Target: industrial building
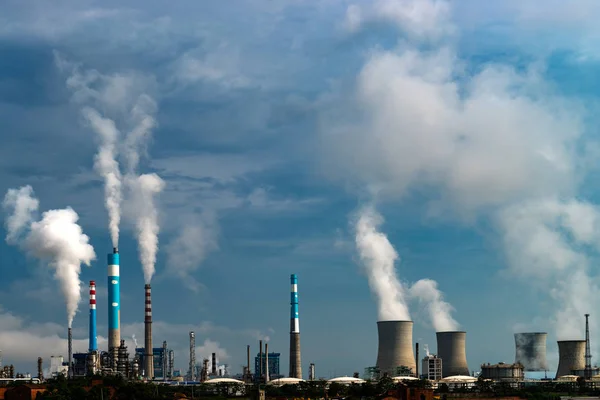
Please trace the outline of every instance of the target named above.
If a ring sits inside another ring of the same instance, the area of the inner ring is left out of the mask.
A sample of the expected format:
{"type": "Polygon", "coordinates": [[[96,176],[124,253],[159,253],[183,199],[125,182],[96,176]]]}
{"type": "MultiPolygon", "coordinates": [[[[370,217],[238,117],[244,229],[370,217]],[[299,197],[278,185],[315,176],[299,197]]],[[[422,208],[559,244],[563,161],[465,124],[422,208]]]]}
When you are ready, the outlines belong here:
{"type": "Polygon", "coordinates": [[[501,362],[496,364],[485,364],[481,365],[481,377],[485,379],[490,379],[495,381],[510,382],[516,382],[524,380],[524,369],[523,365],[519,363],[509,364],[501,362]]]}
{"type": "MultiPolygon", "coordinates": [[[[153,347],[153,363],[154,379],[164,379],[166,373],[166,379],[173,377],[173,373],[174,365],[171,363],[174,359],[172,350],[164,347],[153,347]]],[[[135,357],[139,360],[139,366],[145,366],[146,362],[145,358],[146,350],[145,348],[135,348],[135,357]]]]}
{"type": "Polygon", "coordinates": [[[272,352],[268,353],[268,357],[263,354],[261,358],[261,353],[257,354],[254,361],[254,371],[268,371],[270,380],[282,378],[283,376],[280,372],[280,353],[272,352]],[[267,365],[267,359],[268,361],[268,369],[266,369],[267,365]]]}
{"type": "Polygon", "coordinates": [[[423,379],[429,379],[427,380],[437,381],[442,379],[442,366],[443,360],[435,355],[428,355],[422,359],[422,372],[420,377],[423,379]]]}

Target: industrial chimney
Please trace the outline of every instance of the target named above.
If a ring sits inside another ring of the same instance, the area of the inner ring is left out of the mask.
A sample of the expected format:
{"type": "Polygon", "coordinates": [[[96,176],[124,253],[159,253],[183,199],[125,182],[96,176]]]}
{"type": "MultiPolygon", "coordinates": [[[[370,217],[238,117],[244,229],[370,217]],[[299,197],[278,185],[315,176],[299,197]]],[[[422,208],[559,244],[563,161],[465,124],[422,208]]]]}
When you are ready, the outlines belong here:
{"type": "Polygon", "coordinates": [[[290,356],[289,377],[301,379],[302,377],[301,361],[300,338],[299,323],[298,302],[297,279],[296,274],[291,274],[291,316],[290,339],[290,356]]]}
{"type": "Polygon", "coordinates": [[[41,381],[39,382],[43,381],[44,377],[43,376],[43,361],[42,357],[38,357],[37,366],[37,372],[38,376],[36,377],[41,381]]]}
{"type": "Polygon", "coordinates": [[[585,368],[585,354],[586,340],[567,340],[565,341],[558,341],[559,355],[559,363],[557,371],[556,378],[567,375],[572,375],[574,370],[579,371],[583,371],[585,368]]]}
{"type": "Polygon", "coordinates": [[[218,375],[217,374],[217,368],[216,353],[212,353],[211,370],[211,374],[214,376],[218,375]]]}
{"type": "Polygon", "coordinates": [[[396,374],[397,368],[403,366],[408,368],[414,374],[416,370],[416,366],[412,343],[413,321],[377,321],[378,331],[378,352],[376,365],[382,374],[386,373],[392,376],[396,374]]]}
{"type": "Polygon", "coordinates": [[[194,331],[190,331],[189,334],[190,349],[189,360],[189,367],[190,381],[194,382],[196,377],[195,374],[195,367],[196,363],[195,350],[195,335],[194,331]]]}
{"type": "Polygon", "coordinates": [[[265,379],[265,383],[268,383],[269,381],[269,358],[268,347],[268,343],[265,343],[265,374],[264,372],[265,379]]]}
{"type": "Polygon", "coordinates": [[[546,371],[548,368],[546,357],[546,349],[547,333],[543,332],[534,332],[530,333],[514,333],[516,350],[515,363],[519,363],[523,365],[525,371],[546,371]]]}
{"type": "Polygon", "coordinates": [[[68,376],[71,377],[73,376],[73,371],[72,354],[73,356],[72,349],[72,329],[70,326],[68,329],[68,376]]]}
{"type": "Polygon", "coordinates": [[[437,332],[437,354],[442,360],[442,377],[454,376],[459,375],[470,376],[466,358],[466,332],[462,331],[448,331],[446,332],[437,332]]]}
{"type": "MultiPolygon", "coordinates": [[[[110,354],[116,354],[120,345],[120,284],[119,261],[119,254],[117,248],[113,248],[113,253],[108,255],[108,308],[109,312],[108,319],[109,330],[108,335],[108,350],[110,354]]],[[[116,360],[114,360],[112,365],[116,365],[116,360]]]]}
{"type": "Polygon", "coordinates": [[[96,310],[96,286],[95,281],[89,281],[89,305],[90,309],[89,314],[89,353],[97,351],[97,345],[96,310]]]}
{"type": "Polygon", "coordinates": [[[154,375],[153,366],[154,366],[153,361],[152,333],[152,317],[151,294],[151,288],[150,284],[146,284],[145,287],[145,354],[144,358],[145,370],[145,375],[148,380],[153,379],[154,375]]]}

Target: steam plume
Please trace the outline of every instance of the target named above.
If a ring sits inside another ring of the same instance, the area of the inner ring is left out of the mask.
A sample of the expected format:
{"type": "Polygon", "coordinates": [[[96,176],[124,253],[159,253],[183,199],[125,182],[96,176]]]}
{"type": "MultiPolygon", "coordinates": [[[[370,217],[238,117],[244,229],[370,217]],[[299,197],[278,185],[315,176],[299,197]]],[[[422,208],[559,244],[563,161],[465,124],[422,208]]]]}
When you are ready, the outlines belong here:
{"type": "Polygon", "coordinates": [[[437,289],[437,282],[430,279],[421,279],[414,284],[410,289],[410,296],[416,298],[423,303],[427,303],[428,309],[433,326],[437,332],[450,331],[458,330],[459,324],[452,318],[451,313],[453,311],[453,307],[448,303],[443,300],[443,294],[437,289]]]}
{"type": "Polygon", "coordinates": [[[138,344],[135,334],[132,334],[131,337],[132,340],[136,349],[138,348],[138,344]]]}
{"type": "Polygon", "coordinates": [[[6,241],[13,244],[30,224],[33,220],[33,214],[38,210],[39,202],[34,196],[32,186],[27,185],[17,189],[9,189],[4,199],[3,204],[4,209],[9,213],[5,223],[7,231],[6,241]]]}
{"type": "Polygon", "coordinates": [[[355,227],[356,231],[356,245],[368,276],[369,284],[378,301],[378,308],[379,320],[410,320],[409,311],[405,301],[404,287],[396,276],[394,263],[398,259],[398,255],[386,236],[382,233],[377,231],[377,227],[383,222],[382,216],[372,207],[365,207],[360,211],[358,220],[355,227]]]}
{"type": "Polygon", "coordinates": [[[38,200],[33,197],[33,191],[29,185],[16,190],[10,189],[4,199],[4,208],[13,213],[8,216],[8,221],[20,221],[13,224],[13,228],[22,231],[28,224],[29,232],[26,238],[21,243],[28,253],[42,261],[46,261],[55,271],[55,278],[59,281],[62,293],[65,299],[68,319],[68,326],[71,327],[81,296],[81,283],[79,276],[81,269],[81,263],[88,265],[95,259],[95,253],[93,247],[88,243],[89,239],[87,235],[83,234],[81,227],[77,224],[78,216],[76,212],[68,206],[66,209],[52,210],[43,213],[41,221],[31,221],[31,217],[23,217],[28,214],[22,210],[37,209],[38,200]],[[23,203],[30,206],[23,208],[23,203]]]}
{"type": "Polygon", "coordinates": [[[154,202],[154,196],[162,191],[164,187],[164,182],[157,174],[142,174],[132,183],[134,188],[134,200],[137,214],[136,219],[137,235],[140,258],[143,267],[145,283],[149,284],[155,271],[156,254],[158,247],[158,235],[159,231],[158,218],[158,214],[154,202]]]}
{"type": "Polygon", "coordinates": [[[97,132],[101,139],[100,147],[95,158],[95,170],[104,178],[105,184],[105,205],[109,215],[109,228],[113,247],[118,247],[119,231],[119,227],[121,216],[122,186],[119,165],[116,159],[117,152],[116,147],[119,135],[114,123],[111,119],[104,118],[94,109],[87,107],[82,110],[85,117],[89,122],[93,129],[97,132]]]}

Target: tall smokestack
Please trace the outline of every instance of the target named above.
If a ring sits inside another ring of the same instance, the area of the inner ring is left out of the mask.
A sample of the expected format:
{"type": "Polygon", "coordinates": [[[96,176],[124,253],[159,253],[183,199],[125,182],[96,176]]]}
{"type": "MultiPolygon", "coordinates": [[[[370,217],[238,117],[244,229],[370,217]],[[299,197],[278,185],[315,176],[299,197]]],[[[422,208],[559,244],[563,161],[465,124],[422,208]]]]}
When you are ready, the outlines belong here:
{"type": "Polygon", "coordinates": [[[469,370],[466,359],[466,332],[462,331],[449,331],[445,332],[437,332],[437,354],[442,360],[442,377],[454,376],[458,375],[469,376],[469,370]]]}
{"type": "Polygon", "coordinates": [[[415,346],[415,364],[416,372],[415,374],[418,379],[419,377],[419,343],[416,343],[415,346]]]}
{"type": "Polygon", "coordinates": [[[195,352],[195,335],[194,331],[190,331],[189,334],[190,348],[189,363],[190,377],[190,381],[195,381],[196,377],[195,372],[196,361],[195,352]]]}
{"type": "Polygon", "coordinates": [[[257,372],[259,383],[262,378],[263,374],[263,349],[262,340],[259,340],[259,368],[257,372]]]}
{"type": "Polygon", "coordinates": [[[97,351],[97,334],[96,319],[97,321],[96,312],[96,286],[95,281],[90,281],[89,286],[89,304],[90,308],[89,315],[89,352],[97,351]]]}
{"type": "Polygon", "coordinates": [[[40,381],[40,382],[44,379],[43,374],[43,361],[42,357],[38,357],[37,366],[37,377],[40,381]]]}
{"type": "Polygon", "coordinates": [[[557,342],[559,350],[559,361],[556,378],[567,375],[572,375],[574,371],[583,371],[585,368],[585,354],[586,340],[568,340],[566,341],[559,341],[557,342]]]}
{"type": "Polygon", "coordinates": [[[544,371],[548,370],[548,366],[546,358],[547,347],[546,343],[547,339],[547,333],[543,332],[534,332],[530,333],[514,333],[516,353],[515,358],[515,363],[519,363],[523,365],[525,371],[544,371]]]}
{"type": "Polygon", "coordinates": [[[150,284],[146,284],[145,287],[145,354],[144,358],[145,368],[145,374],[147,379],[153,379],[154,375],[153,366],[153,358],[152,335],[152,317],[151,294],[151,288],[150,284]]]}
{"type": "Polygon", "coordinates": [[[108,255],[108,308],[109,312],[108,321],[109,328],[108,337],[108,347],[109,353],[120,346],[120,288],[119,257],[118,249],[113,247],[113,253],[108,255]]]}
{"type": "Polygon", "coordinates": [[[250,363],[250,345],[247,345],[247,367],[248,381],[250,381],[251,374],[250,363]]]}
{"type": "Polygon", "coordinates": [[[290,339],[290,354],[289,358],[290,362],[289,369],[289,377],[302,379],[301,359],[300,340],[299,322],[298,301],[297,278],[296,274],[291,274],[291,316],[290,339]]]}
{"type": "Polygon", "coordinates": [[[412,373],[416,373],[416,364],[413,349],[412,341],[413,321],[377,321],[378,331],[378,352],[376,365],[379,369],[381,373],[386,373],[392,376],[396,374],[397,368],[402,367],[407,367],[412,373]]]}
{"type": "Polygon", "coordinates": [[[68,376],[71,377],[73,376],[72,372],[73,368],[72,359],[72,328],[68,327],[68,365],[69,367],[68,372],[68,376]]]}
{"type": "Polygon", "coordinates": [[[265,343],[265,383],[269,382],[269,358],[268,347],[268,343],[265,343]]]}
{"type": "Polygon", "coordinates": [[[211,364],[212,362],[211,368],[211,372],[213,376],[216,376],[217,372],[217,366],[216,357],[216,353],[212,353],[212,359],[211,364]]]}

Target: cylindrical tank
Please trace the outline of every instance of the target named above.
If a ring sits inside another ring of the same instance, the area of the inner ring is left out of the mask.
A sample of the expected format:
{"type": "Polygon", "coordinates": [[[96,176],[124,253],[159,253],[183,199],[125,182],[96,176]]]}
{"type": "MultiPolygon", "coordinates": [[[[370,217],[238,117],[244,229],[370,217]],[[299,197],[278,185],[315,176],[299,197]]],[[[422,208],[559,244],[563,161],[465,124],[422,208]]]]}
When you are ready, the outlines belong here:
{"type": "Polygon", "coordinates": [[[543,332],[534,332],[530,333],[514,333],[516,351],[515,362],[523,365],[525,371],[546,371],[548,368],[546,357],[546,347],[547,333],[543,332]]]}
{"type": "Polygon", "coordinates": [[[386,373],[393,376],[399,367],[407,367],[413,374],[416,373],[416,364],[413,349],[412,337],[413,325],[413,321],[377,321],[378,331],[378,352],[376,365],[379,369],[381,373],[386,373]]]}
{"type": "Polygon", "coordinates": [[[557,371],[556,378],[567,375],[572,375],[574,370],[585,370],[585,354],[586,340],[567,340],[565,341],[558,341],[559,357],[559,363],[557,371]]]}
{"type": "Polygon", "coordinates": [[[449,331],[445,332],[437,332],[437,354],[442,360],[442,377],[461,375],[470,376],[466,358],[466,332],[462,331],[449,331]]]}

